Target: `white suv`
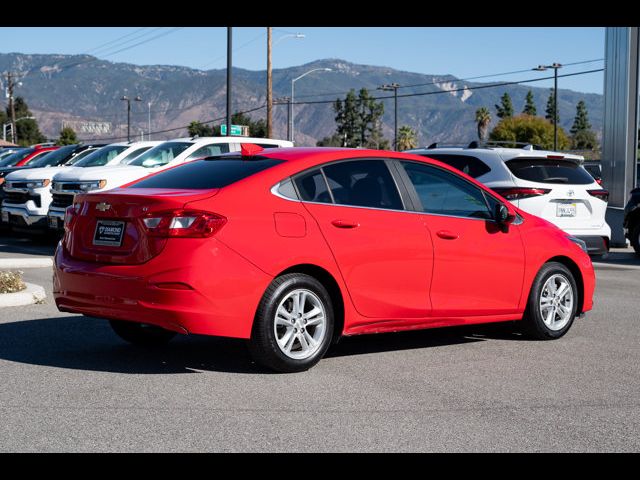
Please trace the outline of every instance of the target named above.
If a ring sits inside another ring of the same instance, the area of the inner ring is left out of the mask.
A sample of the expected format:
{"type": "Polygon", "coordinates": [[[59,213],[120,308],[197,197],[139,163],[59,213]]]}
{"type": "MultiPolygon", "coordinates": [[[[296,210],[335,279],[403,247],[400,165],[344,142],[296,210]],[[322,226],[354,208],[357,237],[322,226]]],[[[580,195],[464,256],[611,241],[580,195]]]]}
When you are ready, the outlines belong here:
{"type": "Polygon", "coordinates": [[[590,255],[607,255],[612,230],[604,219],[609,195],[583,167],[584,157],[550,151],[536,150],[530,145],[520,148],[508,148],[485,146],[480,147],[475,141],[467,147],[439,147],[435,144],[427,148],[409,150],[405,153],[412,153],[435,159],[454,167],[483,183],[523,210],[549,221],[573,236],[583,240],[590,255]]]}
{"type": "Polygon", "coordinates": [[[64,171],[56,175],[53,180],[53,192],[54,200],[49,210],[50,224],[54,222],[53,218],[60,219],[55,221],[59,226],[63,225],[66,208],[72,205],[75,193],[97,192],[113,189],[162,170],[189,161],[209,156],[241,150],[241,144],[246,143],[256,144],[264,148],[290,147],[294,144],[289,141],[260,138],[240,137],[203,137],[179,138],[161,143],[126,164],[105,168],[96,168],[64,171]]]}

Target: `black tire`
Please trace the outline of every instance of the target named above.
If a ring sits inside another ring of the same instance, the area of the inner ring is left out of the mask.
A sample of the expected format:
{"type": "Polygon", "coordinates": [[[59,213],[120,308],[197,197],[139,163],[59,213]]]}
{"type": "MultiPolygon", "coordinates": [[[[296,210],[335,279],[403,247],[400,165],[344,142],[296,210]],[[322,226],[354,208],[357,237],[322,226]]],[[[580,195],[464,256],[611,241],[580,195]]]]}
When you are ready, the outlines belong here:
{"type": "Polygon", "coordinates": [[[156,326],[134,322],[115,320],[110,320],[109,323],[116,334],[125,341],[138,346],[142,346],[151,347],[164,345],[170,341],[177,333],[156,326]]]}
{"type": "Polygon", "coordinates": [[[575,319],[579,297],[579,293],[575,279],[573,275],[567,267],[560,263],[556,262],[549,262],[544,264],[534,279],[521,325],[522,332],[530,338],[538,340],[552,340],[562,337],[569,330],[575,319]],[[560,329],[554,330],[546,325],[543,318],[539,304],[545,283],[555,274],[563,275],[568,281],[572,289],[573,295],[572,309],[569,322],[560,329]]]}
{"type": "Polygon", "coordinates": [[[630,231],[630,242],[636,253],[636,254],[640,256],[640,221],[638,224],[634,225],[630,231]]]}
{"type": "Polygon", "coordinates": [[[324,286],[316,279],[308,275],[297,273],[283,275],[273,280],[265,292],[258,307],[249,344],[249,351],[256,362],[272,370],[283,373],[299,372],[307,370],[319,362],[326,352],[332,341],[334,321],[334,312],[330,296],[324,286]],[[297,359],[289,357],[282,351],[277,342],[275,330],[276,312],[282,301],[290,294],[299,288],[312,292],[321,303],[324,309],[325,317],[324,333],[315,352],[307,358],[297,359]]]}

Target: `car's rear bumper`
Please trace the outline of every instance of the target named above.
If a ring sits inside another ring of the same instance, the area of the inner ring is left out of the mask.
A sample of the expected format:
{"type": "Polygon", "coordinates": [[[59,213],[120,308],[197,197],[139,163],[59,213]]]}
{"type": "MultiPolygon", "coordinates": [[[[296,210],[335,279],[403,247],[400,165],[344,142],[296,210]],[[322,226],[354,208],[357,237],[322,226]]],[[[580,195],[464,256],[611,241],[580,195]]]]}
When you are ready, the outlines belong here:
{"type": "Polygon", "coordinates": [[[245,338],[250,338],[255,312],[262,296],[272,278],[216,239],[170,239],[161,254],[142,265],[118,265],[94,263],[72,259],[61,245],[56,251],[54,262],[53,294],[58,310],[109,319],[125,320],[156,325],[176,332],[245,338]]]}
{"type": "Polygon", "coordinates": [[[605,254],[609,252],[609,239],[608,237],[588,235],[577,235],[576,238],[584,241],[587,247],[588,255],[601,255],[605,254]]]}

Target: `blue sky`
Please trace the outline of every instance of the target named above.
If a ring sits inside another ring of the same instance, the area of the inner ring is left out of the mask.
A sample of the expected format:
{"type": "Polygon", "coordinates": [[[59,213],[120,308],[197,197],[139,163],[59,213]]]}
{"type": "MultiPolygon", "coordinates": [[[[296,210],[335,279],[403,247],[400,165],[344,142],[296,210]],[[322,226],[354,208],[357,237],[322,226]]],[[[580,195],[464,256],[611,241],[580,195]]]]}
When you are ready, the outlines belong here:
{"type": "MultiPolygon", "coordinates": [[[[592,27],[520,27],[516,28],[498,27],[401,27],[274,27],[273,68],[289,67],[324,58],[340,58],[351,62],[374,65],[427,74],[452,74],[459,78],[465,78],[530,69],[538,64],[558,62],[563,64],[604,58],[604,28],[592,27]],[[306,38],[298,39],[287,36],[297,32],[304,34],[306,38]]],[[[12,27],[0,29],[0,52],[80,54],[89,53],[106,60],[144,65],[155,64],[181,65],[201,69],[226,68],[226,29],[222,27],[199,28],[147,27],[54,27],[46,28],[12,27]]],[[[234,29],[234,66],[254,70],[266,69],[266,27],[238,27],[234,29]]],[[[582,92],[603,93],[603,73],[598,72],[559,79],[559,86],[582,92]]],[[[514,80],[548,76],[549,72],[528,72],[478,79],[483,82],[514,80]]],[[[560,74],[603,68],[603,61],[563,67],[560,74]]],[[[532,85],[551,88],[553,81],[544,81],[532,85]]]]}

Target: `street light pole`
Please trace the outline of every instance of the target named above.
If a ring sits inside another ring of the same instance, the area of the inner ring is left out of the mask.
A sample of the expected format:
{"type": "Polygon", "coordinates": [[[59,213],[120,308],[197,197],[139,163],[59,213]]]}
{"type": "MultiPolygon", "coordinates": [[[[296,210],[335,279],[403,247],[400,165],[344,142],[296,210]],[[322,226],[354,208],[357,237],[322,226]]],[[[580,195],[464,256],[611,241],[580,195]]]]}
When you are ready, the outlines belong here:
{"type": "Polygon", "coordinates": [[[397,150],[398,140],[398,119],[397,96],[397,91],[400,86],[398,83],[393,83],[389,84],[385,84],[378,88],[379,90],[388,91],[394,91],[394,149],[397,150]]]}
{"type": "Polygon", "coordinates": [[[554,130],[554,151],[558,150],[558,108],[558,69],[562,68],[562,64],[555,62],[550,65],[539,65],[531,70],[538,71],[545,71],[550,68],[554,69],[554,116],[553,120],[554,130]]]}
{"type": "MultiPolygon", "coordinates": [[[[121,97],[121,100],[127,102],[127,141],[131,143],[130,129],[130,125],[131,103],[131,99],[127,96],[126,95],[121,97]]],[[[140,96],[136,96],[133,101],[142,101],[142,100],[140,96]]]]}
{"type": "Polygon", "coordinates": [[[333,71],[329,68],[317,68],[308,71],[297,77],[291,80],[291,90],[290,113],[290,129],[288,139],[293,142],[294,140],[294,88],[295,82],[308,75],[314,72],[319,71],[333,71]]]}
{"type": "Polygon", "coordinates": [[[147,140],[151,141],[151,111],[150,113],[151,102],[148,102],[148,131],[147,140]]]}

